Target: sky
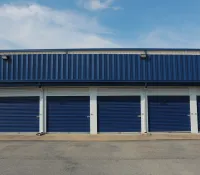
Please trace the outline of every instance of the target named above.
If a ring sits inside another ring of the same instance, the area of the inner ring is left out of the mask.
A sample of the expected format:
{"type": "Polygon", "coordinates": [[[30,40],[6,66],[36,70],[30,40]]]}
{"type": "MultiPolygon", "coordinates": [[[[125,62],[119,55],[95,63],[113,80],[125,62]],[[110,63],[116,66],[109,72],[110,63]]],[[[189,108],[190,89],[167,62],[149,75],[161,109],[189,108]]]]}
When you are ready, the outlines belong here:
{"type": "Polygon", "coordinates": [[[0,0],[0,50],[5,49],[38,49],[91,48],[200,48],[200,0],[169,0],[165,1],[157,0],[0,0]]]}

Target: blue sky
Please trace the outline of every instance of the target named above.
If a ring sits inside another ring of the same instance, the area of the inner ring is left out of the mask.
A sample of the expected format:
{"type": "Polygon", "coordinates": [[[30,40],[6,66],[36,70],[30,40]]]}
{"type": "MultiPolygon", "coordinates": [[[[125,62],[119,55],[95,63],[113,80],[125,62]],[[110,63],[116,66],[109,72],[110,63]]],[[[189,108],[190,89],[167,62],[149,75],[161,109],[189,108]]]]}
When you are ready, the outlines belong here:
{"type": "Polygon", "coordinates": [[[0,0],[0,49],[19,49],[52,48],[63,48],[114,47],[124,47],[173,48],[200,48],[200,13],[199,9],[200,5],[200,0],[176,0],[178,1],[170,0],[165,1],[155,0],[68,0],[0,0]]]}

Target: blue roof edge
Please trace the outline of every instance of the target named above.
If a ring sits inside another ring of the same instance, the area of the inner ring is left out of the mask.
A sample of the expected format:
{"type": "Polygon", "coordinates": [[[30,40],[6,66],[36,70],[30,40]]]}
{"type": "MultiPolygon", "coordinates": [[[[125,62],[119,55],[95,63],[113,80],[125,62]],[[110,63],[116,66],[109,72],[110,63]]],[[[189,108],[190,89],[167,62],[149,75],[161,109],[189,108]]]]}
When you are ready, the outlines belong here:
{"type": "Polygon", "coordinates": [[[200,47],[199,49],[195,48],[194,49],[190,48],[191,49],[187,48],[76,48],[72,49],[23,49],[7,50],[0,50],[0,53],[7,52],[62,52],[79,51],[200,51],[200,47]]]}

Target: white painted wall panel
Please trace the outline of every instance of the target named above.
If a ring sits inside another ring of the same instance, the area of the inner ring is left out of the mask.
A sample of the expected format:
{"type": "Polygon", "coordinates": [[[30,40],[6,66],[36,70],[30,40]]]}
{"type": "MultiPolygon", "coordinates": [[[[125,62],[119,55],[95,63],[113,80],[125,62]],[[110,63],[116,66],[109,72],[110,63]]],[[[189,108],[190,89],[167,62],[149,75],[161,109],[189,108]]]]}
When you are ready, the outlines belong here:
{"type": "Polygon", "coordinates": [[[15,97],[20,96],[18,97],[23,96],[40,96],[40,88],[0,88],[0,97],[15,97]]]}
{"type": "Polygon", "coordinates": [[[155,88],[149,87],[151,88],[147,88],[147,95],[150,96],[166,96],[164,95],[171,96],[177,96],[188,95],[189,97],[189,88],[183,88],[179,87],[175,88],[165,88],[167,87],[159,88],[155,88]]]}
{"type": "Polygon", "coordinates": [[[200,87],[195,87],[196,91],[196,95],[199,96],[200,96],[200,87]]]}
{"type": "Polygon", "coordinates": [[[64,87],[66,88],[45,88],[46,94],[48,96],[88,96],[90,95],[89,90],[89,88],[68,88],[64,87]]]}
{"type": "Polygon", "coordinates": [[[97,92],[97,96],[133,96],[138,95],[136,96],[140,95],[140,88],[115,88],[108,87],[106,88],[98,88],[97,92]]]}

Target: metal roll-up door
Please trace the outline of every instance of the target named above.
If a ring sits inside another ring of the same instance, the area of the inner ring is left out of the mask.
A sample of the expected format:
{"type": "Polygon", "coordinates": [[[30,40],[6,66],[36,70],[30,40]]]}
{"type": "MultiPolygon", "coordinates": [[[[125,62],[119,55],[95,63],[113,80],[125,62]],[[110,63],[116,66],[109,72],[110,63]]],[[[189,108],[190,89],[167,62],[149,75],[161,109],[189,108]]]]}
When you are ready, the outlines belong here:
{"type": "Polygon", "coordinates": [[[139,132],[141,131],[141,127],[140,106],[140,97],[138,96],[101,96],[97,98],[98,100],[98,132],[139,132]]]}
{"type": "Polygon", "coordinates": [[[90,106],[89,101],[90,103],[89,97],[85,96],[68,96],[64,97],[50,96],[52,97],[47,97],[47,131],[50,132],[89,132],[90,130],[90,117],[89,119],[90,111],[90,106]]]}
{"type": "Polygon", "coordinates": [[[0,132],[39,132],[39,97],[0,97],[0,132]]]}
{"type": "Polygon", "coordinates": [[[152,132],[189,132],[191,131],[190,122],[190,115],[189,97],[187,96],[149,96],[148,99],[148,113],[149,131],[152,132]]]}

